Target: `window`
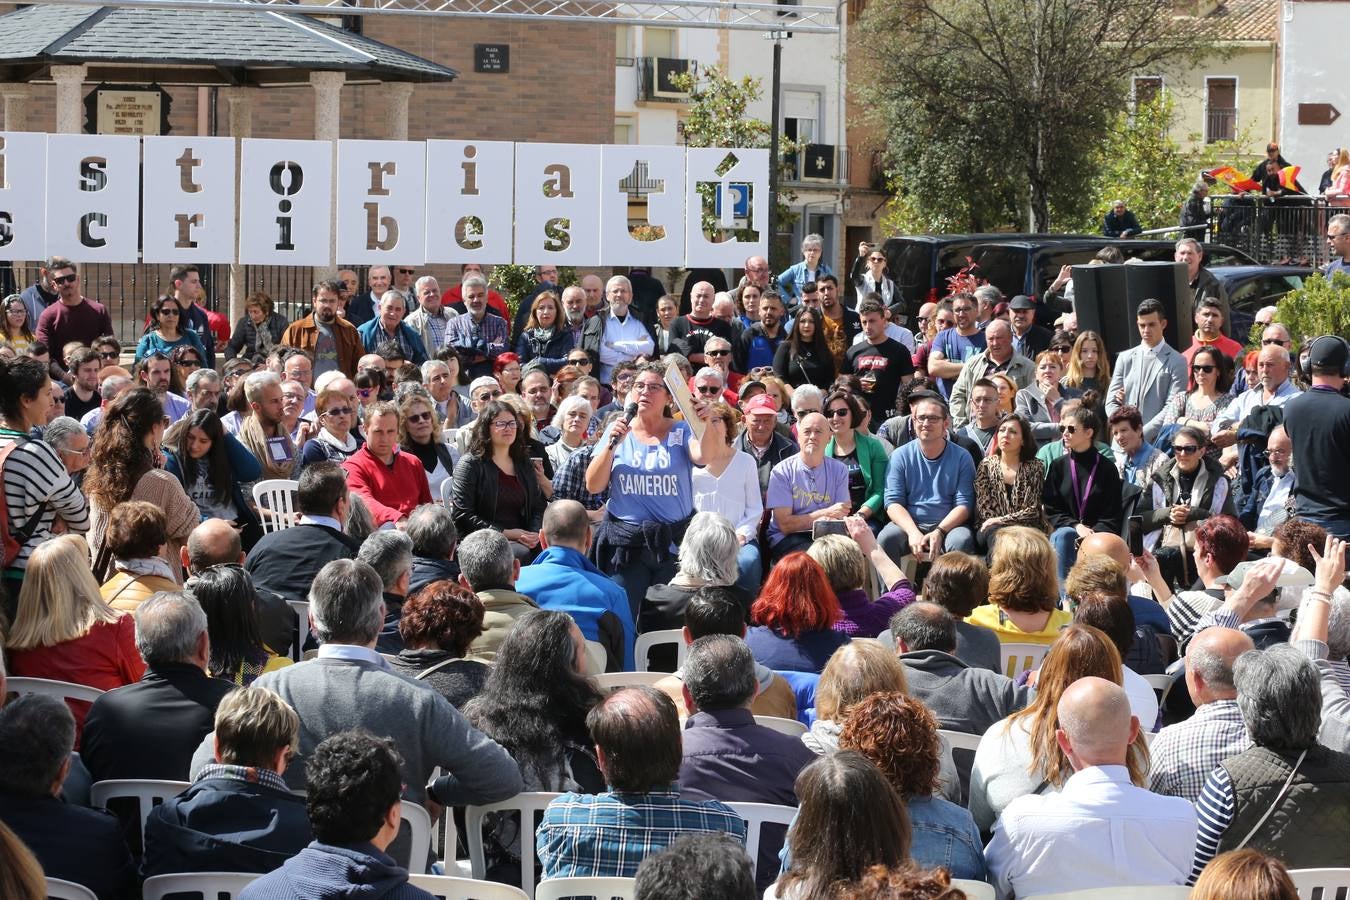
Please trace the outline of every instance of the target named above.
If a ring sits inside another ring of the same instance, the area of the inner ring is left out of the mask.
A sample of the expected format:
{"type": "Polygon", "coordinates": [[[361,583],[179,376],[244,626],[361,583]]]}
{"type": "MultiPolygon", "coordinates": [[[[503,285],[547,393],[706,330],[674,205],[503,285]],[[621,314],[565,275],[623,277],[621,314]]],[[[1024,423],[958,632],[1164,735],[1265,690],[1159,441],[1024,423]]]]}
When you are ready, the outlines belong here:
{"type": "Polygon", "coordinates": [[[677,44],[677,34],[675,29],[646,27],[644,31],[644,55],[648,57],[661,58],[678,58],[677,44]]]}
{"type": "Polygon", "coordinates": [[[1205,143],[1235,140],[1237,113],[1237,79],[1230,77],[1206,78],[1205,109],[1205,143]]]}
{"type": "Polygon", "coordinates": [[[629,145],[637,143],[637,135],[636,122],[634,117],[616,117],[614,128],[614,144],[619,145],[629,145]]]}
{"type": "MultiPolygon", "coordinates": [[[[784,90],[782,102],[783,128],[782,133],[784,137],[801,145],[819,142],[818,128],[820,112],[821,96],[819,92],[800,90],[784,90]]],[[[800,154],[791,154],[788,158],[795,181],[801,178],[801,165],[800,154]]]]}
{"type": "Polygon", "coordinates": [[[615,52],[617,65],[631,65],[633,57],[633,38],[632,27],[628,25],[617,25],[614,29],[616,43],[615,52]]]}
{"type": "Polygon", "coordinates": [[[1163,80],[1161,76],[1134,76],[1133,81],[1133,100],[1136,105],[1152,103],[1163,93],[1163,80]]]}

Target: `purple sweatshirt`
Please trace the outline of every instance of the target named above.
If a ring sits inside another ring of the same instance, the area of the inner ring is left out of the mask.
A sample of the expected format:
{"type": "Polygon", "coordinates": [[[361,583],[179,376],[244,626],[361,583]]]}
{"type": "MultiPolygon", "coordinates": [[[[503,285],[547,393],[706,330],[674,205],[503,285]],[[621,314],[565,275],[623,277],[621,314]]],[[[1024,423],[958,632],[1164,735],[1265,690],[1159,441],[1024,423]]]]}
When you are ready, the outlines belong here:
{"type": "Polygon", "coordinates": [[[911,583],[902,577],[888,592],[869,602],[865,591],[860,589],[845,591],[837,596],[845,617],[833,625],[833,629],[853,637],[874,638],[889,628],[890,617],[914,601],[916,597],[911,583]]]}

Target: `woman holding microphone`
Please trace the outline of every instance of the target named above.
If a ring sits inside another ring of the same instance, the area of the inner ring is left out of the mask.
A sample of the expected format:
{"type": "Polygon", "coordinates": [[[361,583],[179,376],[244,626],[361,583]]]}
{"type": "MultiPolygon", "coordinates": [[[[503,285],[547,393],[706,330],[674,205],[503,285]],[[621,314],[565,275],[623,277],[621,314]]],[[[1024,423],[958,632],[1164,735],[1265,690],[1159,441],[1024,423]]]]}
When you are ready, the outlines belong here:
{"type": "MultiPolygon", "coordinates": [[[[635,621],[641,602],[651,584],[665,584],[674,576],[677,549],[694,511],[693,467],[704,463],[698,440],[688,422],[674,420],[667,411],[671,400],[660,365],[646,362],[637,370],[625,415],[616,421],[598,442],[586,472],[586,491],[595,494],[610,491],[605,517],[599,524],[595,541],[595,557],[600,568],[626,590],[635,621]],[[629,419],[629,411],[636,405],[636,415],[629,419]]],[[[705,419],[710,415],[708,403],[694,400],[699,417],[705,419]]]]}

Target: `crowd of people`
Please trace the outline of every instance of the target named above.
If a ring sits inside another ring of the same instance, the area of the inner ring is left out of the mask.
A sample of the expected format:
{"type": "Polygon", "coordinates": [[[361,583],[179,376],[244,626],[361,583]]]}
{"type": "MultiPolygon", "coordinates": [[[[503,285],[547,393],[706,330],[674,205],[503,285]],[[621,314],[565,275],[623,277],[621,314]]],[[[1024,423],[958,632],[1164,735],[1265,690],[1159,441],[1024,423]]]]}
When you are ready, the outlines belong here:
{"type": "Polygon", "coordinates": [[[411,267],[375,267],[314,285],[309,312],[289,323],[266,294],[250,294],[237,324],[205,309],[197,269],[176,267],[132,354],[68,258],[46,260],[37,284],[5,301],[9,340],[0,344],[0,453],[4,668],[10,676],[71,682],[104,691],[93,702],[24,694],[0,708],[0,843],[22,861],[3,896],[26,897],[23,872],[81,882],[105,900],[134,896],[143,877],[194,870],[261,873],[242,897],[427,896],[406,884],[410,849],[399,801],[441,812],[534,791],[557,792],[535,828],[504,812],[484,822],[487,877],[518,885],[531,850],[541,877],[635,876],[642,897],[960,897],[951,879],[987,880],[1003,898],[1098,886],[1196,884],[1197,897],[1283,898],[1290,868],[1350,866],[1340,810],[1350,801],[1350,594],[1343,585],[1350,528],[1350,345],[1339,336],[1295,335],[1262,309],[1249,351],[1225,335],[1227,305],[1209,297],[1194,241],[1176,247],[1199,295],[1188,347],[1167,346],[1167,306],[1147,299],[1136,310],[1137,345],[1111,348],[1052,298],[1005,297],[991,284],[910,309],[876,248],[864,244],[842,289],[813,234],[781,275],[751,256],[733,290],[692,275],[681,296],[642,270],[564,286],[547,266],[513,313],[475,265],[449,291],[411,267]],[[115,778],[190,782],[141,822],[89,809],[90,785],[115,778]],[[738,801],[797,807],[796,821],[748,847],[738,801]],[[602,690],[591,676],[649,668],[668,673],[659,683],[602,690]],[[636,658],[639,635],[674,629],[685,643],[636,658]],[[272,478],[288,481],[295,511],[252,491],[272,478]],[[1034,665],[1009,666],[1004,645],[1031,646],[1034,665]],[[768,727],[756,715],[801,721],[800,738],[768,727]],[[946,732],[978,736],[978,750],[955,752],[946,732]]]}

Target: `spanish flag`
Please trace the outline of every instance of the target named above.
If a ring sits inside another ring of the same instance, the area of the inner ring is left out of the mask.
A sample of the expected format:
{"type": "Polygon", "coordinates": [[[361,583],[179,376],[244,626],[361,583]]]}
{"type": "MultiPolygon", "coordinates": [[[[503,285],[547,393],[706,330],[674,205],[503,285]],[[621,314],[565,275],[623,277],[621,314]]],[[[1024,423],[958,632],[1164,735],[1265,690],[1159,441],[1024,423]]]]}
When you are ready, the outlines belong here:
{"type": "Polygon", "coordinates": [[[1261,190],[1261,185],[1231,166],[1221,166],[1204,173],[1228,185],[1233,192],[1238,193],[1261,190]]]}
{"type": "Polygon", "coordinates": [[[1291,165],[1280,170],[1280,185],[1287,190],[1294,191],[1298,191],[1297,182],[1298,175],[1301,171],[1301,167],[1296,165],[1291,165]]]}

